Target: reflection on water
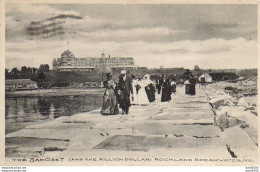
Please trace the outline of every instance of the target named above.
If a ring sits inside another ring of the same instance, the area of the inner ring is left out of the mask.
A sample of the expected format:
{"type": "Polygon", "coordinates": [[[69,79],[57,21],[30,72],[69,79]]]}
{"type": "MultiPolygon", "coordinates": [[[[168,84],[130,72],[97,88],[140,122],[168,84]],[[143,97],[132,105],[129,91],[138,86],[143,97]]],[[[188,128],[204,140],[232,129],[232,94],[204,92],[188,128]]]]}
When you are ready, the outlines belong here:
{"type": "Polygon", "coordinates": [[[77,113],[83,112],[87,112],[101,107],[102,105],[102,95],[87,95],[83,96],[76,96],[72,97],[70,96],[54,97],[50,97],[16,98],[7,98],[5,101],[6,133],[8,133],[19,130],[23,128],[28,125],[39,123],[44,121],[51,120],[57,118],[61,116],[70,116],[77,113]]]}

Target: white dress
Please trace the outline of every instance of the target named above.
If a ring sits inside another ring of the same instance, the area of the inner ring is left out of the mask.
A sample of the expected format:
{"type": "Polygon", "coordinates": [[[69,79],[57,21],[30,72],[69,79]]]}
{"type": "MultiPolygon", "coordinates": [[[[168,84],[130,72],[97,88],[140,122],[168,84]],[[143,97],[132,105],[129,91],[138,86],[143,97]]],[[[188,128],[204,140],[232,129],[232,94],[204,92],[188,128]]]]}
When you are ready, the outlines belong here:
{"type": "Polygon", "coordinates": [[[145,90],[146,82],[143,80],[139,81],[138,80],[138,85],[141,87],[138,92],[138,104],[140,105],[144,105],[149,104],[149,101],[145,90]]]}
{"type": "Polygon", "coordinates": [[[130,99],[131,104],[138,104],[138,96],[136,91],[136,87],[138,83],[138,80],[134,79],[132,82],[133,92],[133,101],[131,96],[130,99]]]}

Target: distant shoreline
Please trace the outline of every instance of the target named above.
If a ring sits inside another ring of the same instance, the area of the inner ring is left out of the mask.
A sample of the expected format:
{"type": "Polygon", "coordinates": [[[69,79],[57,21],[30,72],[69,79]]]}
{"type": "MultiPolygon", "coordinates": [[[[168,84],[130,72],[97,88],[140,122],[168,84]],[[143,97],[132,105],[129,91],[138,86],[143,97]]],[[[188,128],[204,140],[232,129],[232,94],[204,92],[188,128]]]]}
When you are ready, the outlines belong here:
{"type": "Polygon", "coordinates": [[[5,98],[11,98],[30,97],[40,97],[65,96],[80,96],[98,94],[103,94],[104,90],[104,88],[83,88],[85,89],[79,88],[53,88],[51,89],[45,89],[27,90],[23,90],[12,92],[5,92],[5,98]]]}

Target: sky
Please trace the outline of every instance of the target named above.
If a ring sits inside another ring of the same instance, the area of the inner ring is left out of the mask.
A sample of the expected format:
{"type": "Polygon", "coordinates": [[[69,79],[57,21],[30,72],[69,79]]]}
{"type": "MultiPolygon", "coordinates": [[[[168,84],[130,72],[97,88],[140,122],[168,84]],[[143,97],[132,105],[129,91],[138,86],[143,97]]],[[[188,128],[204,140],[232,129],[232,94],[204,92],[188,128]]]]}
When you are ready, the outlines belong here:
{"type": "Polygon", "coordinates": [[[161,66],[168,67],[182,67],[191,69],[196,65],[204,69],[226,69],[230,68],[234,69],[257,68],[257,5],[186,5],[168,4],[160,5],[114,4],[115,5],[90,4],[7,4],[5,21],[6,31],[6,42],[5,46],[6,68],[10,69],[14,67],[29,66],[39,67],[40,64],[51,64],[54,58],[59,58],[62,52],[69,48],[74,55],[79,58],[90,57],[100,57],[103,52],[108,56],[115,57],[134,57],[135,65],[153,68],[157,68],[161,66]],[[65,34],[53,36],[47,38],[39,37],[30,37],[26,29],[32,21],[42,21],[62,14],[80,16],[81,19],[68,18],[64,19],[56,19],[63,22],[61,27],[65,34]]]}

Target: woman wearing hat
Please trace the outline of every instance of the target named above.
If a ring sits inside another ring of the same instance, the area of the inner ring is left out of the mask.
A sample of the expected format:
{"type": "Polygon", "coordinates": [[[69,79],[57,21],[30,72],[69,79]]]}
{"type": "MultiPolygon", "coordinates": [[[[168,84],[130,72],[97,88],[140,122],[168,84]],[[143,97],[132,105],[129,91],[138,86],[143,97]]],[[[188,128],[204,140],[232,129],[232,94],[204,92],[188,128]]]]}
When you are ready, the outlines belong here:
{"type": "Polygon", "coordinates": [[[149,104],[149,101],[148,96],[146,92],[145,88],[148,84],[147,80],[147,76],[144,76],[139,82],[138,80],[138,84],[140,88],[138,92],[138,104],[141,105],[145,105],[149,104]]]}
{"type": "Polygon", "coordinates": [[[191,95],[195,95],[196,93],[196,80],[194,76],[191,76],[190,81],[190,87],[189,94],[191,95]]]}
{"type": "Polygon", "coordinates": [[[155,90],[153,84],[153,83],[150,78],[150,75],[148,74],[147,73],[144,77],[143,82],[144,80],[145,86],[145,91],[147,95],[147,97],[149,101],[149,102],[153,102],[155,99],[155,90]]]}
{"type": "Polygon", "coordinates": [[[112,75],[113,74],[109,73],[107,75],[107,81],[104,81],[105,93],[104,91],[103,101],[103,105],[101,110],[101,114],[108,115],[114,115],[119,113],[117,98],[115,92],[115,86],[116,86],[113,80],[112,79],[112,75]]]}
{"type": "Polygon", "coordinates": [[[162,102],[166,102],[171,100],[171,86],[169,80],[166,76],[167,75],[163,75],[162,82],[162,91],[161,100],[162,102]]]}

